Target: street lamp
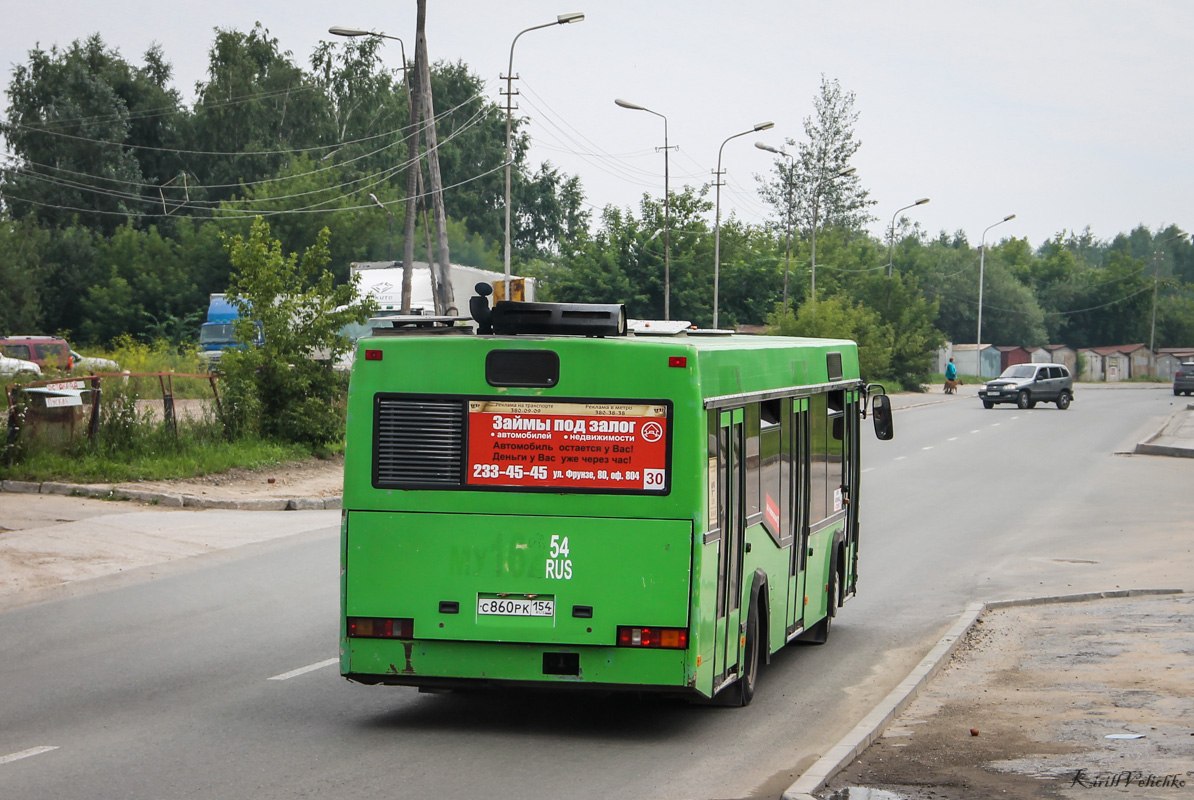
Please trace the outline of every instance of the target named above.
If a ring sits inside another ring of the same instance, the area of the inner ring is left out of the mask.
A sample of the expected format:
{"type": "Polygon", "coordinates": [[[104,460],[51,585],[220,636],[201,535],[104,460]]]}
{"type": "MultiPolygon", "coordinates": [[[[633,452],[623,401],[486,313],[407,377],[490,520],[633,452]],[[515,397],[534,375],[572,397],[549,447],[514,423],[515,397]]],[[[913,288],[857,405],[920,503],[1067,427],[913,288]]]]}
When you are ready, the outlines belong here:
{"type": "Polygon", "coordinates": [[[982,319],[982,310],[985,262],[985,234],[992,228],[1016,218],[1016,214],[1010,214],[999,221],[988,226],[983,232],[980,242],[980,273],[977,320],[976,345],[976,378],[981,379],[981,341],[982,319]]]}
{"type": "MultiPolygon", "coordinates": [[[[407,68],[407,63],[405,57],[403,41],[398,37],[392,36],[384,33],[360,29],[350,28],[339,26],[333,26],[328,29],[329,33],[340,36],[349,37],[370,36],[398,41],[400,46],[404,76],[405,76],[407,68]]],[[[409,85],[406,90],[409,102],[409,85]]]]}
{"type": "Polygon", "coordinates": [[[569,24],[583,21],[585,17],[584,13],[572,12],[558,15],[556,21],[535,26],[523,30],[514,37],[511,46],[507,73],[504,78],[507,84],[506,91],[507,102],[505,154],[506,158],[505,169],[505,221],[504,244],[504,298],[510,300],[511,260],[511,243],[510,239],[511,219],[511,164],[512,152],[511,137],[512,133],[513,63],[514,49],[519,37],[528,32],[557,25],[569,24]]]}
{"type": "MultiPolygon", "coordinates": [[[[417,214],[416,199],[423,194],[422,172],[416,164],[419,160],[418,133],[413,123],[406,134],[408,169],[407,194],[404,202],[407,225],[404,244],[409,245],[413,254],[413,233],[417,214]]],[[[415,117],[403,40],[398,37],[375,31],[333,25],[328,32],[334,35],[349,37],[370,36],[398,41],[400,48],[405,99],[413,121],[415,117]]],[[[408,264],[404,254],[402,290],[402,308],[409,313],[411,277],[413,268],[413,255],[408,264]]],[[[392,254],[393,234],[393,213],[380,203],[374,195],[370,195],[374,202],[383,207],[389,216],[388,260],[393,264],[392,254]]],[[[429,242],[427,258],[431,261],[431,251],[429,242]]]]}
{"type": "Polygon", "coordinates": [[[387,213],[389,222],[389,238],[387,252],[387,260],[393,263],[392,254],[393,232],[393,215],[389,208],[379,201],[375,194],[369,192],[368,196],[374,203],[387,213]]]}
{"type": "Polygon", "coordinates": [[[931,199],[926,197],[918,200],[911,204],[898,209],[893,216],[889,236],[889,255],[888,278],[892,278],[893,264],[894,234],[894,226],[896,217],[900,212],[913,207],[929,203],[931,199]]]}
{"type": "Polygon", "coordinates": [[[771,120],[757,124],[750,129],[726,138],[721,145],[719,149],[717,168],[715,173],[716,179],[715,244],[714,288],[713,329],[718,328],[719,298],[720,244],[720,197],[721,177],[723,173],[721,166],[724,146],[731,140],[751,133],[769,129],[775,126],[771,120]]]}
{"type": "Polygon", "coordinates": [[[813,195],[813,214],[811,234],[811,266],[810,299],[812,310],[815,314],[816,302],[815,280],[816,270],[816,237],[820,198],[823,187],[830,182],[839,178],[849,176],[855,172],[856,168],[851,167],[836,174],[822,179],[815,187],[813,195]]]}
{"type": "Polygon", "coordinates": [[[660,117],[664,122],[665,186],[665,222],[664,229],[665,261],[664,313],[664,320],[670,320],[670,199],[669,176],[669,153],[667,117],[660,113],[640,105],[621,99],[615,99],[615,104],[623,108],[634,110],[640,110],[660,117]]]}
{"type": "MultiPolygon", "coordinates": [[[[790,180],[786,182],[788,186],[788,197],[786,207],[786,236],[785,267],[783,287],[783,308],[786,314],[788,306],[788,300],[792,223],[792,213],[794,182],[790,180]]],[[[755,143],[756,148],[783,156],[794,163],[794,157],[785,151],[769,145],[764,142],[760,141],[755,143]]]]}
{"type": "Polygon", "coordinates": [[[1156,358],[1154,346],[1155,340],[1156,306],[1157,308],[1159,260],[1162,245],[1174,240],[1183,239],[1191,234],[1182,233],[1158,242],[1154,254],[1154,292],[1152,308],[1149,351],[1153,366],[1153,376],[1156,377],[1156,358]]]}

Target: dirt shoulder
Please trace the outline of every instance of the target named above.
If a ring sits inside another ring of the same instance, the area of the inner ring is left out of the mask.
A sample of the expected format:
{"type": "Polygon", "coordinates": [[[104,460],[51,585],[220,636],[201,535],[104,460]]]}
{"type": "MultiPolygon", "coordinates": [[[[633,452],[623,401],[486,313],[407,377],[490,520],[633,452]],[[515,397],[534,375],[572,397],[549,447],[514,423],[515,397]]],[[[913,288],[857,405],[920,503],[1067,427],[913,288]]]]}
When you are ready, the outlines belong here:
{"type": "Polygon", "coordinates": [[[993,797],[1036,798],[1080,798],[1110,790],[1135,798],[1194,797],[1194,597],[1186,594],[1008,608],[988,612],[972,629],[947,666],[864,754],[831,780],[819,796],[828,799],[865,797],[916,800],[983,800],[993,797]]]}
{"type": "Polygon", "coordinates": [[[192,478],[164,481],[140,481],[117,484],[117,488],[122,489],[190,495],[222,499],[270,499],[295,497],[328,498],[342,495],[344,460],[342,455],[326,459],[311,458],[258,470],[236,469],[226,472],[192,478]]]}

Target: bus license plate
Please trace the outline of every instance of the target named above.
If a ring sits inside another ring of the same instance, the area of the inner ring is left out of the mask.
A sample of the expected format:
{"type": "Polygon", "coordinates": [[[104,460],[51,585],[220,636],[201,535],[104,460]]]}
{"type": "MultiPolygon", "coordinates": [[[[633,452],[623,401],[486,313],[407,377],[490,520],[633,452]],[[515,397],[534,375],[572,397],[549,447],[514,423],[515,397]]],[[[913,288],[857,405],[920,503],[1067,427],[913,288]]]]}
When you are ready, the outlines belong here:
{"type": "Polygon", "coordinates": [[[522,617],[554,617],[554,599],[528,598],[506,598],[479,598],[477,609],[479,615],[511,616],[522,617]]]}

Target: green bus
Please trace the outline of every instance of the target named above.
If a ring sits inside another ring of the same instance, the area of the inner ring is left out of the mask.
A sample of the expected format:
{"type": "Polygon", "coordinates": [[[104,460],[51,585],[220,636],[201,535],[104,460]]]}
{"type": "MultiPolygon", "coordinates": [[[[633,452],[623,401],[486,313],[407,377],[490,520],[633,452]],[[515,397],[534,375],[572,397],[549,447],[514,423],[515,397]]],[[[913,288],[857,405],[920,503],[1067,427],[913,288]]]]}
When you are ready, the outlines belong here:
{"type": "MultiPolygon", "coordinates": [[[[836,611],[857,589],[860,431],[869,391],[859,377],[856,345],[851,341],[732,335],[657,321],[628,328],[623,307],[502,302],[473,306],[480,328],[410,326],[392,317],[359,343],[349,390],[341,546],[341,674],[356,683],[415,686],[427,692],[474,686],[542,686],[677,692],[727,705],[750,703],[760,662],[791,641],[825,642],[836,611]]],[[[880,439],[892,435],[888,397],[871,392],[870,409],[880,439]]]]}

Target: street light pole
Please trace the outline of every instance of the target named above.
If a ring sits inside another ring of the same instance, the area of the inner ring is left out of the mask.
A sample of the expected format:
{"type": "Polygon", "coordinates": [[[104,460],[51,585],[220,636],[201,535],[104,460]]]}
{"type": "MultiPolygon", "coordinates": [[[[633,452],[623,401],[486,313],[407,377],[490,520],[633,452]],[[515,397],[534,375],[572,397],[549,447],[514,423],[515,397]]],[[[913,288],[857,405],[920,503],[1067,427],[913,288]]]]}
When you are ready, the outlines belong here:
{"type": "MultiPolygon", "coordinates": [[[[783,289],[783,307],[785,314],[788,308],[790,263],[794,182],[788,179],[788,195],[786,207],[786,233],[785,266],[783,289]]],[[[794,168],[794,157],[785,151],[771,146],[764,142],[760,141],[755,143],[756,147],[765,151],[780,155],[790,160],[794,168]]]]}
{"type": "Polygon", "coordinates": [[[894,236],[894,226],[896,217],[900,212],[913,207],[929,203],[931,199],[926,197],[918,200],[911,204],[903,207],[899,209],[893,214],[891,226],[889,230],[889,251],[888,278],[892,278],[893,268],[894,236]]]}
{"type": "Polygon", "coordinates": [[[714,296],[713,317],[713,329],[718,328],[719,312],[719,283],[720,261],[720,188],[722,184],[722,155],[725,144],[731,140],[751,133],[769,129],[775,126],[771,120],[757,124],[750,129],[727,137],[722,143],[719,149],[716,175],[715,232],[714,296]]]}
{"type": "MultiPolygon", "coordinates": [[[[403,273],[401,291],[401,306],[405,314],[410,312],[413,271],[413,241],[418,211],[418,198],[423,196],[424,191],[419,152],[417,127],[418,111],[414,106],[403,39],[380,32],[332,25],[328,32],[335,35],[348,37],[369,36],[393,40],[399,42],[402,66],[404,94],[411,119],[411,124],[406,135],[408,174],[405,202],[405,217],[403,273]]],[[[389,260],[393,263],[392,254],[392,238],[393,216],[387,207],[390,218],[390,241],[388,247],[389,260]]],[[[427,257],[430,262],[432,252],[428,232],[427,257]]]]}
{"type": "Polygon", "coordinates": [[[1159,261],[1161,250],[1161,246],[1171,241],[1183,239],[1191,234],[1182,233],[1158,242],[1154,254],[1154,294],[1152,304],[1149,351],[1153,367],[1153,376],[1156,377],[1155,336],[1156,313],[1158,296],[1158,285],[1159,261]]]}
{"type": "Polygon", "coordinates": [[[389,229],[389,237],[387,251],[387,260],[393,264],[392,252],[393,234],[393,215],[389,208],[379,201],[375,194],[369,193],[368,197],[388,215],[389,229]]]}
{"type": "Polygon", "coordinates": [[[524,33],[544,28],[583,21],[585,17],[584,13],[573,12],[559,15],[556,21],[524,29],[515,36],[511,44],[507,74],[504,78],[507,85],[505,94],[507,99],[506,109],[505,166],[505,221],[503,262],[504,266],[504,299],[510,300],[511,260],[511,191],[512,125],[513,93],[512,82],[515,78],[513,74],[513,60],[515,44],[524,33]]]}
{"type": "Polygon", "coordinates": [[[665,220],[664,229],[665,261],[664,301],[664,320],[670,320],[670,197],[669,174],[669,159],[668,124],[666,116],[643,106],[621,99],[615,99],[615,104],[621,107],[633,110],[640,110],[660,117],[664,123],[665,185],[665,220]]]}
{"type": "Polygon", "coordinates": [[[985,235],[991,228],[1009,221],[1015,218],[1016,214],[1010,214],[999,221],[988,226],[983,232],[980,242],[980,273],[977,320],[976,345],[976,378],[981,379],[981,346],[982,312],[985,265],[985,235]]]}
{"type": "Polygon", "coordinates": [[[813,214],[811,234],[811,265],[810,298],[812,311],[815,315],[816,303],[816,290],[815,286],[816,266],[816,237],[821,191],[825,185],[834,180],[854,173],[857,168],[849,168],[832,176],[824,178],[815,185],[813,197],[813,214]]]}

